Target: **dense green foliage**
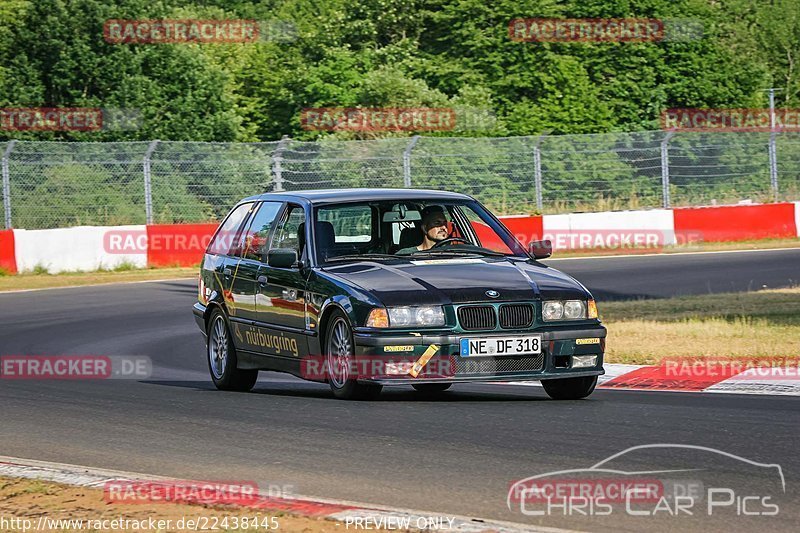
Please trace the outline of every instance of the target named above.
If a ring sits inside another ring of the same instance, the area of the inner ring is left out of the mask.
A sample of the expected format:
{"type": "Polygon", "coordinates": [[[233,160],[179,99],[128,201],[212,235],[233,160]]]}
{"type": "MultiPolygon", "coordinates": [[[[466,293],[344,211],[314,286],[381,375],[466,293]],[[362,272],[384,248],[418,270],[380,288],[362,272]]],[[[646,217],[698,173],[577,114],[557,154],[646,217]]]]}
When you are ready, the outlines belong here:
{"type": "MultiPolygon", "coordinates": [[[[542,132],[579,133],[657,129],[660,112],[671,107],[736,107],[765,106],[765,87],[780,87],[779,104],[791,107],[800,104],[800,11],[795,0],[356,0],[195,1],[173,0],[3,0],[0,4],[0,106],[95,106],[140,109],[142,122],[136,131],[14,133],[20,139],[126,140],[137,139],[243,141],[274,140],[285,134],[305,140],[328,134],[301,129],[299,115],[302,108],[329,106],[453,106],[459,109],[489,110],[498,117],[481,128],[447,133],[466,136],[528,135],[542,132]],[[646,43],[531,43],[511,41],[507,32],[509,20],[524,17],[602,18],[640,17],[687,19],[702,23],[703,39],[646,43]],[[256,19],[275,29],[280,21],[296,29],[255,44],[110,44],[103,39],[103,23],[108,19],[156,19],[160,18],[256,19]]],[[[337,137],[352,138],[355,134],[336,133],[337,137]]]]}

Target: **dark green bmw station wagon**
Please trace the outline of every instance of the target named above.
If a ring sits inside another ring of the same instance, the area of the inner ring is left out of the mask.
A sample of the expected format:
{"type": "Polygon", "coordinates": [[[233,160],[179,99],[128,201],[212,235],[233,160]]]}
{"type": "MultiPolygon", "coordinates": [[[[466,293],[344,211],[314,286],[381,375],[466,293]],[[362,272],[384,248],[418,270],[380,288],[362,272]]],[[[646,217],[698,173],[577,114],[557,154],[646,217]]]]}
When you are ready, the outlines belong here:
{"type": "Polygon", "coordinates": [[[281,371],[314,381],[327,382],[338,398],[370,398],[387,385],[411,385],[419,391],[440,392],[459,382],[541,380],[546,392],[554,399],[579,399],[591,394],[602,371],[606,331],[598,319],[596,304],[588,290],[573,278],[538,261],[551,255],[549,241],[530,242],[527,250],[501,222],[475,199],[461,194],[438,191],[394,189],[353,189],[269,193],[247,198],[236,205],[220,225],[205,254],[199,279],[198,300],[192,311],[207,341],[207,359],[212,380],[218,389],[246,391],[255,385],[259,370],[281,371]]]}

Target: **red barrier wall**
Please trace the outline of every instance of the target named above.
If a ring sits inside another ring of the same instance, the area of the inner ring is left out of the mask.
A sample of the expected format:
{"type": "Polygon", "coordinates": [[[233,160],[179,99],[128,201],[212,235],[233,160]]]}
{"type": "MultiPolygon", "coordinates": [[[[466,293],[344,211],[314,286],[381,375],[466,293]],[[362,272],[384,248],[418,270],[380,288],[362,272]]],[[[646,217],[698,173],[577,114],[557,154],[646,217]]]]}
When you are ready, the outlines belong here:
{"type": "Polygon", "coordinates": [[[797,231],[794,218],[794,207],[792,203],[780,203],[776,204],[731,206],[692,208],[678,208],[673,210],[676,236],[678,240],[699,237],[704,241],[734,241],[770,238],[797,237],[797,231]]]}
{"type": "Polygon", "coordinates": [[[527,246],[530,241],[541,239],[543,232],[543,216],[517,216],[513,217],[499,217],[503,223],[517,238],[523,245],[527,246]]]}
{"type": "Polygon", "coordinates": [[[15,247],[13,230],[0,230],[0,268],[1,268],[10,273],[17,273],[17,268],[15,254],[15,247]]]}
{"type": "MultiPolygon", "coordinates": [[[[501,221],[516,237],[525,247],[532,240],[538,240],[543,233],[543,224],[541,216],[520,216],[516,217],[499,217],[501,221]]],[[[482,245],[491,249],[504,252],[508,250],[507,246],[501,242],[493,230],[483,223],[473,221],[472,225],[482,245]]]]}
{"type": "Polygon", "coordinates": [[[167,225],[147,225],[148,247],[147,254],[148,266],[198,266],[218,224],[169,224],[167,225]]]}

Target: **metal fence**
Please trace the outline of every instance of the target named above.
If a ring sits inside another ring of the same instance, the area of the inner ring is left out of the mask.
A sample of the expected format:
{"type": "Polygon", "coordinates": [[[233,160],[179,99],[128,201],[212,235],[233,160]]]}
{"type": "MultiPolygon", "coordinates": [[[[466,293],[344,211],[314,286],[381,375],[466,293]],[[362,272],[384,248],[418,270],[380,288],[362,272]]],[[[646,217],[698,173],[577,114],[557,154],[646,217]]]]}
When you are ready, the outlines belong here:
{"type": "Polygon", "coordinates": [[[422,136],[352,141],[323,140],[311,143],[289,139],[262,143],[137,142],[77,143],[17,141],[1,142],[4,226],[30,229],[71,226],[216,221],[240,198],[261,192],[321,188],[360,187],[408,187],[453,190],[473,195],[499,214],[546,213],[733,203],[744,201],[764,202],[800,199],[800,133],[674,133],[655,131],[649,132],[495,138],[431,137],[422,136]]]}

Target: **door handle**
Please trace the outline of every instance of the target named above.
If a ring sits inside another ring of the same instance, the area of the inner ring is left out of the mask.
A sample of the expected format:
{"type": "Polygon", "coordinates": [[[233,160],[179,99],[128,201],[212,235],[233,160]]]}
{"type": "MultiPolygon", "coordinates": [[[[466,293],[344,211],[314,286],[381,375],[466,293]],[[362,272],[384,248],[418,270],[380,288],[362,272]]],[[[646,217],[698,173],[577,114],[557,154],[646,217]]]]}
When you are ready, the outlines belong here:
{"type": "Polygon", "coordinates": [[[258,284],[263,287],[264,286],[266,286],[268,282],[267,276],[263,275],[262,275],[257,278],[257,280],[258,284]]]}
{"type": "Polygon", "coordinates": [[[232,274],[232,272],[230,268],[227,268],[223,269],[223,274],[226,276],[231,276],[232,274]]]}

